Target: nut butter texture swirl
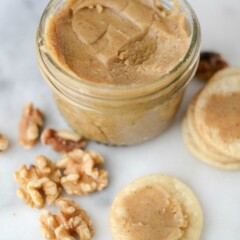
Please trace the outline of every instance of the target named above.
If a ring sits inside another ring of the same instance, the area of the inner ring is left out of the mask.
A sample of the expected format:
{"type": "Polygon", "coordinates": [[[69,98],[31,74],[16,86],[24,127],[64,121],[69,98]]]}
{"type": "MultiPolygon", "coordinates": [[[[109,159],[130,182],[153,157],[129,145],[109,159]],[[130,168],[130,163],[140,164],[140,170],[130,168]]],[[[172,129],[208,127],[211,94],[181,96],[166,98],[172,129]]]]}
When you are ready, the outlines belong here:
{"type": "Polygon", "coordinates": [[[153,80],[158,78],[171,71],[184,57],[189,47],[191,35],[184,13],[180,12],[177,1],[175,1],[175,7],[171,11],[164,8],[160,1],[148,0],[67,0],[63,8],[48,20],[45,36],[46,49],[57,63],[62,67],[82,80],[111,85],[129,85],[153,80]]]}

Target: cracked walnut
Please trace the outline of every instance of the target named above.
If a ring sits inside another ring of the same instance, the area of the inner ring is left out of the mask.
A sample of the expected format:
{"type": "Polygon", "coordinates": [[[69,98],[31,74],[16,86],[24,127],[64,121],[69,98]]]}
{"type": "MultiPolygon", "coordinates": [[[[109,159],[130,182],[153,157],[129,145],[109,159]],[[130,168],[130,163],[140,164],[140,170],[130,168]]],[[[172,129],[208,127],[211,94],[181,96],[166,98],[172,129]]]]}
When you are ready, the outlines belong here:
{"type": "Polygon", "coordinates": [[[14,175],[17,182],[20,186],[17,192],[18,197],[23,199],[26,205],[36,208],[40,208],[44,207],[45,203],[49,205],[55,202],[55,201],[59,196],[61,191],[60,182],[61,177],[61,173],[51,161],[47,158],[43,156],[36,156],[36,166],[32,165],[28,168],[24,165],[17,171],[16,171],[14,175]]]}
{"type": "Polygon", "coordinates": [[[22,146],[27,149],[31,148],[37,143],[40,133],[39,134],[39,129],[43,126],[44,120],[44,116],[42,112],[38,109],[34,107],[32,103],[29,103],[24,107],[21,119],[19,125],[19,141],[22,146]]]}
{"type": "Polygon", "coordinates": [[[7,150],[7,149],[9,145],[9,141],[7,137],[1,134],[0,135],[0,152],[4,152],[3,151],[7,150]]]}
{"type": "Polygon", "coordinates": [[[61,130],[57,131],[49,128],[44,130],[41,136],[41,140],[43,144],[52,145],[53,150],[55,150],[57,152],[69,152],[74,150],[75,149],[80,149],[85,147],[86,145],[86,140],[85,140],[80,136],[77,134],[73,132],[70,132],[65,130],[61,130]]]}
{"type": "Polygon", "coordinates": [[[71,240],[75,240],[75,237],[72,236],[72,234],[76,234],[82,240],[90,240],[94,233],[93,225],[91,220],[87,213],[83,210],[80,207],[77,203],[69,199],[65,198],[60,198],[56,201],[56,205],[61,209],[59,213],[54,215],[49,210],[44,210],[41,215],[39,220],[42,232],[46,240],[55,240],[62,239],[71,240]]]}
{"type": "Polygon", "coordinates": [[[196,77],[199,78],[203,80],[209,80],[214,74],[223,69],[229,66],[229,65],[226,61],[219,53],[213,52],[201,52],[200,57],[199,65],[196,73],[196,77]]]}
{"type": "Polygon", "coordinates": [[[95,191],[100,191],[107,186],[108,182],[108,172],[103,169],[99,169],[98,166],[104,165],[104,159],[100,154],[93,151],[83,151],[79,149],[71,152],[63,156],[57,163],[57,167],[63,170],[63,176],[61,179],[61,183],[63,187],[68,194],[85,195],[95,191]]]}

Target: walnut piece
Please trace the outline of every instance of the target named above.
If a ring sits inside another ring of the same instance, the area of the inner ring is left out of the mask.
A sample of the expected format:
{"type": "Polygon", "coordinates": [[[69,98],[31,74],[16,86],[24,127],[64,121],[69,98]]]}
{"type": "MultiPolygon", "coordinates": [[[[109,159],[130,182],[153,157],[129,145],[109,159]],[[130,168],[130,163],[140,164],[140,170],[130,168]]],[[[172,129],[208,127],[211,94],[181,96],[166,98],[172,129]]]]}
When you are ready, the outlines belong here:
{"type": "Polygon", "coordinates": [[[24,107],[21,119],[19,125],[19,141],[22,146],[27,149],[31,148],[36,144],[38,140],[40,135],[39,131],[42,126],[43,126],[44,120],[44,116],[42,112],[38,109],[34,107],[32,103],[29,103],[24,107]]]}
{"type": "Polygon", "coordinates": [[[60,212],[55,215],[51,213],[51,212],[47,210],[43,210],[41,215],[39,219],[40,225],[43,235],[46,240],[74,240],[77,239],[71,235],[76,233],[81,240],[90,240],[94,234],[93,224],[90,218],[86,212],[80,208],[78,204],[71,200],[66,198],[59,198],[55,203],[61,209],[60,212]]]}
{"type": "Polygon", "coordinates": [[[208,80],[217,72],[229,66],[227,62],[224,60],[220,54],[213,52],[202,52],[200,55],[200,60],[196,75],[196,77],[204,80],[208,80]]]}
{"type": "Polygon", "coordinates": [[[83,148],[86,146],[86,142],[82,137],[75,133],[64,130],[57,131],[52,129],[45,129],[42,134],[41,136],[41,140],[43,144],[53,145],[52,146],[53,150],[54,150],[57,152],[69,152],[73,150],[83,148]]]}
{"type": "Polygon", "coordinates": [[[64,155],[57,163],[57,167],[63,170],[63,176],[61,179],[61,183],[65,190],[68,194],[85,195],[95,191],[100,191],[107,186],[108,182],[108,172],[103,169],[99,169],[98,166],[104,165],[104,160],[101,155],[93,151],[85,151],[78,149],[64,155]]]}
{"type": "Polygon", "coordinates": [[[0,135],[0,152],[4,152],[3,151],[7,150],[7,149],[9,145],[9,141],[7,137],[1,134],[0,135]]]}
{"type": "Polygon", "coordinates": [[[21,186],[17,192],[18,197],[24,200],[25,204],[35,208],[40,208],[44,207],[45,203],[49,205],[55,202],[55,201],[59,196],[61,192],[60,181],[61,177],[61,173],[51,161],[47,158],[39,155],[35,157],[36,165],[32,165],[28,168],[24,165],[17,171],[15,172],[14,176],[17,182],[21,186]]]}

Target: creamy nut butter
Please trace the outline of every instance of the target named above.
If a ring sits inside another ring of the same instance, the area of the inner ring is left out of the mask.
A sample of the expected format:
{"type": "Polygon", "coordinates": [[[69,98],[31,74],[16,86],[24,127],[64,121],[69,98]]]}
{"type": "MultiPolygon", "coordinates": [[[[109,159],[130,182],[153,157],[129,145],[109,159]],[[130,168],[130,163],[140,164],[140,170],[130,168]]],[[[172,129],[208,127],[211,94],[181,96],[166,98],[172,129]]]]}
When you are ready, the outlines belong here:
{"type": "Polygon", "coordinates": [[[130,0],[69,0],[63,1],[52,0],[45,11],[39,27],[37,47],[39,64],[42,72],[48,82],[53,89],[55,99],[62,114],[72,127],[80,134],[91,139],[109,144],[124,145],[138,143],[156,136],[169,125],[177,110],[182,98],[184,88],[195,72],[199,53],[200,34],[197,19],[189,5],[184,1],[130,0]]]}
{"type": "Polygon", "coordinates": [[[185,14],[179,11],[176,4],[175,10],[169,11],[162,6],[160,1],[142,0],[78,0],[74,1],[67,1],[67,5],[47,21],[46,35],[46,46],[53,58],[67,70],[72,71],[79,79],[92,82],[109,84],[114,85],[126,85],[142,83],[158,78],[167,73],[171,70],[182,60],[188,49],[190,44],[190,33],[185,14]]]}
{"type": "Polygon", "coordinates": [[[204,115],[205,113],[204,119],[207,125],[211,128],[215,128],[219,130],[219,135],[225,143],[230,143],[236,139],[240,139],[240,126],[239,122],[240,110],[240,95],[237,91],[233,93],[228,95],[218,94],[212,95],[209,99],[204,109],[204,115]]]}
{"type": "Polygon", "coordinates": [[[200,238],[203,220],[201,208],[195,195],[186,185],[179,180],[171,176],[157,174],[155,175],[145,176],[131,183],[119,192],[113,201],[110,213],[110,226],[112,234],[114,240],[199,240],[200,238]]]}
{"type": "Polygon", "coordinates": [[[182,239],[184,234],[184,230],[187,226],[187,217],[184,213],[181,207],[179,202],[175,199],[170,197],[167,191],[160,186],[156,184],[156,185],[145,186],[140,189],[136,190],[133,194],[130,194],[123,199],[121,203],[121,207],[117,210],[121,212],[118,213],[125,221],[124,227],[129,234],[129,238],[134,240],[141,239],[182,239]]]}

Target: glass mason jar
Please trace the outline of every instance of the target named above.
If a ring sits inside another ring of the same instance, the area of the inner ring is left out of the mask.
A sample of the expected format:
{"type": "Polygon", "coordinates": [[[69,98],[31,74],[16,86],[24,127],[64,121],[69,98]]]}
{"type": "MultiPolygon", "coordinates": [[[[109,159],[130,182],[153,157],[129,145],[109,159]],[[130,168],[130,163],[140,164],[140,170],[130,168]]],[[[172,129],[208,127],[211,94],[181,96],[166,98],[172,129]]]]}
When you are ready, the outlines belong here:
{"type": "MultiPolygon", "coordinates": [[[[37,34],[36,49],[40,69],[45,79],[51,88],[58,107],[62,115],[72,128],[82,136],[95,141],[113,145],[127,145],[136,144],[158,136],[163,130],[167,128],[174,118],[181,102],[184,92],[186,86],[194,76],[198,64],[200,47],[200,28],[197,17],[189,4],[184,0],[180,0],[180,7],[181,11],[185,12],[191,33],[191,41],[190,46],[183,60],[169,73],[157,79],[143,83],[126,86],[120,86],[102,85],[90,82],[83,81],[76,77],[69,74],[44,51],[44,36],[47,19],[59,10],[64,4],[65,0],[52,0],[45,10],[41,19],[37,34]]],[[[163,0],[162,3],[168,8],[172,8],[172,1],[163,0]]]]}

